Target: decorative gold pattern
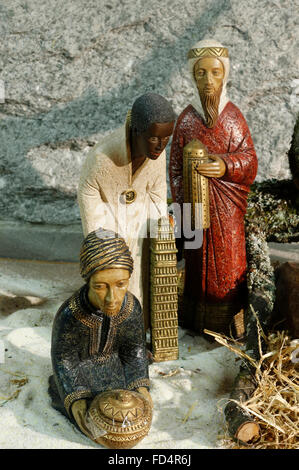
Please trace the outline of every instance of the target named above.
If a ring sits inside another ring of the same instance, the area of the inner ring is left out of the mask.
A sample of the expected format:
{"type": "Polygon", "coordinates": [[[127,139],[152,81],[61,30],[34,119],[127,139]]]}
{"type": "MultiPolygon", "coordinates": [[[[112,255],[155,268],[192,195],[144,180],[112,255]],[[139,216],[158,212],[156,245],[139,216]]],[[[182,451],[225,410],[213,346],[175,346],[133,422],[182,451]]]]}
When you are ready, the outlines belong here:
{"type": "Polygon", "coordinates": [[[178,282],[176,252],[177,252],[173,230],[167,217],[162,217],[158,222],[158,228],[157,237],[151,240],[151,317],[152,339],[152,351],[155,362],[158,362],[178,359],[178,319],[177,315],[178,305],[178,301],[177,286],[178,282]]]}
{"type": "Polygon", "coordinates": [[[114,421],[123,423],[126,420],[131,422],[135,422],[137,420],[142,416],[143,412],[143,405],[142,401],[140,397],[136,398],[130,392],[126,391],[122,391],[115,395],[115,397],[108,395],[106,399],[101,400],[99,403],[99,407],[102,413],[106,417],[111,419],[114,421]]]}
{"type": "Polygon", "coordinates": [[[121,202],[126,204],[130,204],[134,202],[136,200],[137,196],[137,193],[134,189],[130,188],[132,189],[125,190],[121,195],[121,202]]]}
{"type": "MultiPolygon", "coordinates": [[[[70,300],[70,308],[74,317],[82,323],[90,328],[93,328],[101,323],[102,319],[98,316],[90,314],[84,311],[80,307],[80,303],[79,290],[73,294],[70,300]]],[[[111,321],[111,326],[115,326],[123,322],[127,318],[128,318],[132,311],[134,303],[134,299],[133,294],[127,291],[127,300],[125,304],[121,309],[119,313],[115,316],[110,317],[111,321]]]]}
{"type": "Polygon", "coordinates": [[[207,47],[205,48],[196,48],[189,50],[187,58],[189,59],[207,57],[217,57],[215,58],[222,57],[229,57],[228,50],[227,48],[221,47],[207,47]]]}
{"type": "Polygon", "coordinates": [[[97,442],[113,448],[130,448],[137,444],[140,440],[148,434],[150,428],[152,417],[152,409],[148,401],[140,393],[124,390],[113,390],[104,392],[96,397],[92,402],[89,410],[89,414],[95,426],[108,433],[95,440],[97,442]]]}
{"type": "Polygon", "coordinates": [[[118,266],[133,272],[133,259],[129,249],[124,239],[113,232],[99,227],[98,230],[91,232],[83,241],[80,252],[80,272],[83,278],[87,281],[92,274],[98,269],[106,269],[118,266]]]}
{"type": "Polygon", "coordinates": [[[90,333],[89,352],[90,356],[91,356],[95,355],[98,351],[99,341],[99,331],[101,331],[101,328],[99,328],[99,325],[95,325],[94,327],[90,329],[90,333]]]}
{"type": "Polygon", "coordinates": [[[117,330],[116,326],[129,317],[132,312],[134,304],[134,296],[129,292],[127,292],[127,300],[125,306],[120,311],[118,315],[110,317],[110,326],[105,347],[101,354],[96,354],[98,350],[98,346],[99,328],[101,328],[102,319],[100,316],[92,315],[83,311],[80,307],[80,302],[79,291],[77,291],[70,300],[70,308],[75,318],[86,326],[90,327],[89,351],[91,355],[94,355],[94,359],[98,362],[105,362],[111,355],[111,350],[117,330]]]}
{"type": "Polygon", "coordinates": [[[108,335],[105,346],[101,354],[94,355],[94,359],[98,362],[102,363],[106,361],[110,358],[113,344],[114,344],[114,340],[117,330],[114,325],[113,327],[111,324],[108,333],[108,335]]]}
{"type": "Polygon", "coordinates": [[[150,382],[149,379],[139,379],[133,382],[132,382],[127,386],[128,390],[132,390],[136,389],[140,387],[148,387],[150,386],[150,382]]]}
{"type": "Polygon", "coordinates": [[[70,300],[70,304],[69,305],[71,311],[74,317],[79,321],[90,328],[94,328],[95,327],[101,322],[101,318],[96,316],[97,315],[92,315],[81,310],[80,303],[80,296],[79,291],[78,291],[73,294],[73,295],[70,300]]]}
{"type": "Polygon", "coordinates": [[[199,174],[196,168],[198,164],[206,163],[210,160],[208,154],[206,147],[197,139],[194,139],[184,147],[183,154],[183,173],[184,195],[184,203],[191,203],[191,226],[192,230],[197,229],[206,229],[210,226],[209,203],[209,187],[208,178],[199,174]]]}
{"type": "Polygon", "coordinates": [[[137,392],[131,392],[120,390],[115,390],[111,391],[106,391],[95,397],[90,407],[90,414],[97,426],[109,432],[121,434],[123,435],[130,434],[135,431],[140,431],[144,426],[145,422],[150,423],[150,416],[151,408],[149,403],[142,395],[137,392]],[[123,405],[118,397],[118,394],[125,393],[131,395],[131,400],[130,407],[128,410],[126,404],[123,406],[124,418],[121,420],[119,415],[116,420],[116,415],[123,405]],[[131,421],[128,420],[127,426],[123,426],[119,424],[124,422],[128,416],[129,414],[131,421]],[[139,408],[139,413],[135,412],[137,407],[139,408]]]}
{"type": "Polygon", "coordinates": [[[92,397],[92,394],[90,390],[84,390],[82,391],[77,391],[73,392],[65,397],[64,402],[64,406],[68,414],[71,415],[70,410],[70,409],[72,405],[76,400],[92,397]]]}
{"type": "Polygon", "coordinates": [[[118,315],[111,317],[113,327],[114,326],[116,326],[123,322],[123,321],[129,317],[132,312],[134,304],[134,297],[132,293],[128,292],[127,293],[127,300],[125,305],[120,311],[118,315]]]}
{"type": "MultiPolygon", "coordinates": [[[[113,434],[106,435],[101,439],[108,439],[111,441],[123,443],[130,442],[134,441],[132,446],[129,447],[132,447],[138,443],[136,442],[138,442],[148,434],[148,430],[144,430],[131,436],[127,435],[125,436],[121,436],[113,434]]],[[[128,448],[128,447],[124,445],[125,446],[118,446],[121,448],[128,448]]]]}

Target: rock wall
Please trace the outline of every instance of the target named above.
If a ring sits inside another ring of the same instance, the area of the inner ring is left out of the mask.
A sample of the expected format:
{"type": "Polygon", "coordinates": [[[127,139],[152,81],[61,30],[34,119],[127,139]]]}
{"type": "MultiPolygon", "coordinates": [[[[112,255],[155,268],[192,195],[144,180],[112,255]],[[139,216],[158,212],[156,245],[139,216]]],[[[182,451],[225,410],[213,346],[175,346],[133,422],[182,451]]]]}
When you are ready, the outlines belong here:
{"type": "Polygon", "coordinates": [[[273,177],[281,179],[289,177],[287,153],[289,148],[298,107],[299,80],[298,73],[298,33],[296,37],[296,0],[183,0],[64,0],[3,0],[0,5],[0,170],[0,219],[54,224],[72,224],[80,221],[76,198],[76,189],[81,165],[90,147],[105,134],[122,124],[128,109],[137,97],[147,91],[155,91],[169,98],[178,114],[189,102],[195,93],[186,66],[186,53],[194,43],[206,37],[215,37],[230,49],[231,70],[228,90],[232,101],[239,106],[248,121],[259,158],[258,181],[273,177]]]}

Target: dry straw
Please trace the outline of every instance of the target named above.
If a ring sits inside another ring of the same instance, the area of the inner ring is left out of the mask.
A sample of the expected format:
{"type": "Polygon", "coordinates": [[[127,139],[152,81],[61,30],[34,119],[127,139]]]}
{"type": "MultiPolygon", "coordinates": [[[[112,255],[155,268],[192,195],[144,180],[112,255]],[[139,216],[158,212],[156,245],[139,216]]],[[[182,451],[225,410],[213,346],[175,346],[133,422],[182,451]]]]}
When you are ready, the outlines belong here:
{"type": "Polygon", "coordinates": [[[267,449],[299,449],[299,363],[291,360],[294,355],[294,351],[298,346],[284,331],[272,333],[266,338],[256,316],[258,327],[258,337],[261,359],[256,361],[245,353],[239,343],[225,336],[206,330],[207,334],[214,336],[215,340],[228,348],[241,357],[247,359],[255,369],[255,377],[257,386],[252,396],[245,402],[236,402],[253,417],[260,427],[260,439],[247,445],[238,445],[227,433],[222,443],[227,447],[237,449],[244,448],[267,449]],[[263,354],[261,348],[261,336],[266,340],[267,352],[263,354]]]}

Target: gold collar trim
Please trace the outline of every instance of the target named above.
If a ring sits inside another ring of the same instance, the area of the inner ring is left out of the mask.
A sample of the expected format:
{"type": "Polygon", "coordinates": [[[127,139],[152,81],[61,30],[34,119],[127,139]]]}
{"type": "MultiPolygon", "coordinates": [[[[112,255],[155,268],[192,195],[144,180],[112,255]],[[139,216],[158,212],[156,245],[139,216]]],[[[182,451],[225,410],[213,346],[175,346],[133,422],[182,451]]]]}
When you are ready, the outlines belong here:
{"type": "MultiPolygon", "coordinates": [[[[95,315],[92,315],[82,310],[81,306],[80,297],[80,289],[71,297],[69,305],[71,311],[74,317],[82,323],[90,328],[94,328],[98,326],[102,322],[102,318],[95,315]]],[[[125,305],[121,309],[119,313],[115,316],[110,317],[110,322],[111,327],[115,326],[121,323],[130,316],[133,310],[134,302],[134,297],[132,293],[128,292],[126,293],[127,299],[125,305]]]]}

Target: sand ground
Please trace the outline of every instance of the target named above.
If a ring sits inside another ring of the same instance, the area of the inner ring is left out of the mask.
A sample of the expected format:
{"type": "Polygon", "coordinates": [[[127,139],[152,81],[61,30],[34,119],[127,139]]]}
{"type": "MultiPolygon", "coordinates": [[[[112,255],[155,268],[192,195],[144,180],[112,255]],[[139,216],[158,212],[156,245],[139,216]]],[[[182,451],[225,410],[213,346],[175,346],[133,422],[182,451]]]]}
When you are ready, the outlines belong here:
{"type": "MultiPolygon", "coordinates": [[[[0,259],[0,420],[1,424],[0,449],[84,449],[101,448],[82,434],[63,416],[51,407],[47,391],[48,378],[51,373],[50,347],[52,323],[59,306],[82,284],[77,263],[30,261],[0,259]]],[[[179,329],[179,360],[151,364],[149,369],[154,410],[152,426],[149,435],[134,448],[139,449],[215,449],[224,448],[225,421],[222,412],[240,364],[239,359],[226,348],[216,343],[211,343],[187,330],[179,329]]],[[[287,244],[269,243],[270,259],[281,262],[299,261],[299,243],[287,244]]]]}

